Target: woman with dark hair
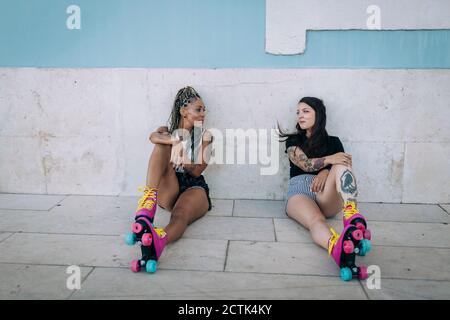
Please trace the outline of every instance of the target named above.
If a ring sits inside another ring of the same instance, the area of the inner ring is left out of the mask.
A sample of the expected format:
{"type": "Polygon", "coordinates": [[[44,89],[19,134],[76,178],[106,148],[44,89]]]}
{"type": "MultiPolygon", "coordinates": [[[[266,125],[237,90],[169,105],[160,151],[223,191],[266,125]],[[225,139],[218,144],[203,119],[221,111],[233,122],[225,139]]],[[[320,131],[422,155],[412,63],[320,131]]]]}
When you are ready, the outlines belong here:
{"type": "Polygon", "coordinates": [[[358,212],[356,198],[358,193],[355,176],[352,171],[352,157],[344,152],[343,145],[338,137],[329,136],[326,130],[326,110],[322,100],[312,97],[304,97],[299,102],[297,108],[297,132],[290,134],[285,133],[280,130],[280,137],[286,138],[286,150],[290,163],[290,179],[285,208],[287,215],[301,224],[308,229],[314,242],[327,250],[341,269],[341,279],[350,280],[354,277],[367,278],[367,269],[363,266],[359,267],[355,266],[355,255],[365,255],[370,249],[370,241],[371,235],[364,217],[358,212]],[[340,235],[327,225],[326,219],[334,216],[342,210],[343,214],[344,229],[340,235]]]}
{"type": "Polygon", "coordinates": [[[131,233],[126,236],[126,243],[132,245],[141,241],[142,260],[132,260],[131,270],[136,273],[144,266],[147,272],[155,272],[157,262],[166,244],[175,241],[181,237],[189,224],[205,215],[211,208],[211,201],[209,195],[209,188],[202,174],[207,166],[209,147],[212,140],[210,133],[203,128],[206,108],[200,96],[194,88],[188,86],[179,90],[175,98],[169,122],[169,127],[160,127],[150,135],[150,140],[154,145],[148,166],[146,184],[143,195],[139,201],[131,233]],[[163,229],[154,227],[153,222],[157,207],[157,203],[161,207],[171,212],[170,223],[163,229]]]}

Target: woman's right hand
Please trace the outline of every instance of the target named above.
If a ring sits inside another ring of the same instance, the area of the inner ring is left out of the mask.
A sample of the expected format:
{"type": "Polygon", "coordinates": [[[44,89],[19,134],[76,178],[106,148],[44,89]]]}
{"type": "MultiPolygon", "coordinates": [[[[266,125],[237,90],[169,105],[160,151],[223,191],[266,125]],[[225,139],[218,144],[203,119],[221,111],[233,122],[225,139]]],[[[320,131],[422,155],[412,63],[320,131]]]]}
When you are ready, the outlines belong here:
{"type": "Polygon", "coordinates": [[[157,127],[156,132],[161,133],[168,133],[168,131],[169,131],[167,126],[162,126],[158,128],[157,127]]]}
{"type": "Polygon", "coordinates": [[[339,164],[351,167],[352,165],[352,156],[343,152],[339,152],[330,156],[327,156],[325,161],[326,161],[327,164],[335,165],[333,164],[339,164]]]}
{"type": "Polygon", "coordinates": [[[176,139],[170,134],[167,126],[161,126],[163,127],[159,127],[155,130],[156,131],[151,133],[149,139],[152,143],[156,144],[158,144],[156,143],[168,145],[166,144],[173,145],[180,143],[180,139],[176,139]]]}

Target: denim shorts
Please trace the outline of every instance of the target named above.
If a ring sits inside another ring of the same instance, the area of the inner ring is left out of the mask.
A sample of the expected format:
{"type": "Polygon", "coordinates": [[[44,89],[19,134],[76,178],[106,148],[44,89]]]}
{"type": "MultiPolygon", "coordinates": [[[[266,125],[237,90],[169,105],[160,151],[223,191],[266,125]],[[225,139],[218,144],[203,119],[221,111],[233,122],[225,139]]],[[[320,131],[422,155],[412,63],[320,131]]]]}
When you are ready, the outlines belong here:
{"type": "Polygon", "coordinates": [[[310,191],[311,185],[316,175],[308,174],[303,174],[294,177],[290,179],[285,204],[285,209],[287,209],[287,205],[288,201],[292,196],[297,195],[304,195],[308,197],[314,201],[316,201],[316,193],[310,191]]]}
{"type": "Polygon", "coordinates": [[[184,192],[189,189],[196,188],[200,188],[205,190],[207,197],[209,206],[208,211],[210,211],[212,207],[211,198],[210,200],[209,192],[209,188],[205,180],[203,174],[198,177],[193,177],[187,173],[181,172],[176,172],[177,180],[178,178],[179,188],[179,195],[180,195],[184,192]]]}

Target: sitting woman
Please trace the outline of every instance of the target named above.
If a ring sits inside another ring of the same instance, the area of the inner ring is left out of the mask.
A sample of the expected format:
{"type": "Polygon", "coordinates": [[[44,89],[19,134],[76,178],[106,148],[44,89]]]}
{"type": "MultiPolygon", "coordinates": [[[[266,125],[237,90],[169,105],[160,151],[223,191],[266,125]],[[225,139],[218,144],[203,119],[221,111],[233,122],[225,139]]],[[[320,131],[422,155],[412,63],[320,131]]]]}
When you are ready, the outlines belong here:
{"type": "Polygon", "coordinates": [[[290,162],[290,179],[285,208],[287,215],[308,229],[313,240],[317,244],[327,250],[341,269],[341,279],[350,280],[354,277],[367,278],[367,269],[363,266],[359,267],[355,266],[355,255],[365,255],[370,249],[370,240],[371,236],[364,217],[358,212],[356,198],[358,193],[355,175],[352,170],[352,156],[345,153],[340,138],[328,135],[326,129],[326,110],[322,100],[312,97],[305,97],[300,100],[297,107],[297,132],[290,134],[285,133],[280,130],[280,138],[286,138],[286,149],[290,162]],[[344,214],[343,220],[344,228],[340,235],[332,228],[327,225],[326,219],[334,216],[342,210],[344,214]]]}
{"type": "Polygon", "coordinates": [[[211,201],[209,195],[209,188],[202,174],[207,166],[207,157],[212,139],[208,131],[202,128],[205,116],[206,108],[199,94],[191,87],[186,87],[179,90],[175,98],[170,119],[170,127],[160,127],[150,135],[150,140],[154,145],[148,165],[146,184],[143,197],[139,200],[134,222],[132,226],[132,232],[127,235],[126,240],[127,244],[132,245],[139,241],[141,242],[142,260],[132,260],[131,270],[136,273],[144,266],[147,272],[155,272],[157,262],[166,244],[175,241],[181,237],[189,224],[205,215],[211,208],[211,201]],[[157,207],[157,204],[164,209],[172,212],[169,224],[164,229],[154,228],[153,222],[157,207]]]}

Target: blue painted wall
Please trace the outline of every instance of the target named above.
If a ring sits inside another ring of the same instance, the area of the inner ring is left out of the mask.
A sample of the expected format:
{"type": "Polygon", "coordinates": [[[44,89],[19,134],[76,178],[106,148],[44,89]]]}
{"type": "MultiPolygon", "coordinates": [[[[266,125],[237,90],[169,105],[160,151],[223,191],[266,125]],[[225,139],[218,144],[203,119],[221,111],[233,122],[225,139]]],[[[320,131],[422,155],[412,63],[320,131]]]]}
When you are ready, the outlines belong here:
{"type": "Polygon", "coordinates": [[[302,55],[278,56],[265,53],[265,0],[63,0],[0,0],[0,67],[126,67],[247,68],[450,68],[450,30],[414,31],[313,31],[308,33],[306,53],[302,55]],[[67,8],[71,3],[81,7],[81,30],[68,30],[66,26],[67,8]]]}

